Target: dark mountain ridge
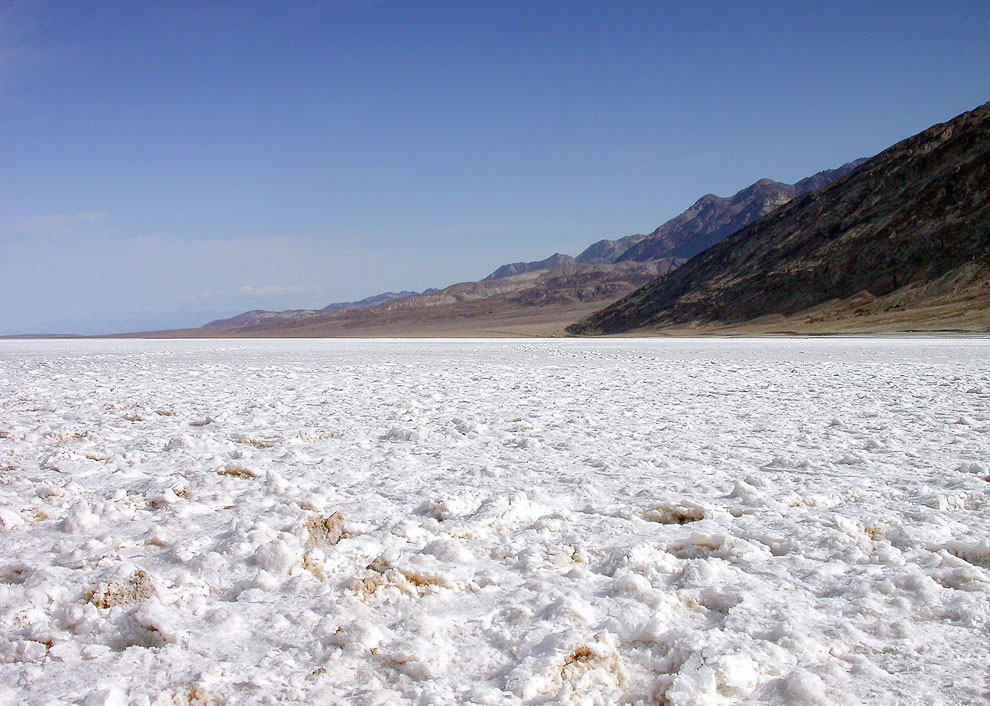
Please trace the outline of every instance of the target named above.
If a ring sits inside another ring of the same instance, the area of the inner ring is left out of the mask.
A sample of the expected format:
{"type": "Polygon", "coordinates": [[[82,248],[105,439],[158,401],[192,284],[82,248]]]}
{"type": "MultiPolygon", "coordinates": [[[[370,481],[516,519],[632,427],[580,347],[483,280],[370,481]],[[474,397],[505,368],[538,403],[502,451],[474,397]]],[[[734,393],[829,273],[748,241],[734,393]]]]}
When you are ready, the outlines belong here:
{"type": "Polygon", "coordinates": [[[762,179],[729,197],[719,197],[713,194],[708,194],[702,197],[683,213],[659,227],[646,238],[619,257],[620,261],[646,261],[663,257],[676,257],[689,258],[753,221],[773,211],[795,197],[795,186],[767,179],[762,179]]]}
{"type": "Polygon", "coordinates": [[[847,174],[866,160],[859,159],[835,169],[826,169],[792,184],[761,179],[730,197],[721,197],[711,194],[703,196],[684,212],[660,226],[648,235],[637,234],[614,240],[603,239],[590,246],[575,258],[557,253],[549,258],[540,261],[512,263],[500,267],[482,281],[487,281],[531,271],[551,269],[568,264],[608,264],[626,261],[644,262],[668,258],[689,258],[734,232],[778,208],[798,196],[820,187],[847,174]]]}
{"type": "Polygon", "coordinates": [[[681,267],[568,328],[574,334],[616,333],[637,329],[692,324],[734,324],[773,314],[787,316],[833,301],[861,295],[866,298],[886,297],[907,286],[916,291],[940,291],[935,282],[957,287],[963,280],[979,292],[988,292],[985,275],[990,265],[990,103],[901,141],[825,187],[800,196],[689,260],[681,267]]]}

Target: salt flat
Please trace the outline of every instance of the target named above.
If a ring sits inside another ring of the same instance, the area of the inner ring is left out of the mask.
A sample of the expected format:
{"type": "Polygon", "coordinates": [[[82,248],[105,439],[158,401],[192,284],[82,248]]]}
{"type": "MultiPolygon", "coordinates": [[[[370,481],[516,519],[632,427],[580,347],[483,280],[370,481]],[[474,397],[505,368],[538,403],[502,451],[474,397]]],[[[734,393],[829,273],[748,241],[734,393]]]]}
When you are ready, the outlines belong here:
{"type": "Polygon", "coordinates": [[[988,340],[720,340],[402,341],[0,341],[0,704],[546,704],[976,704],[990,702],[990,346],[988,340]]]}

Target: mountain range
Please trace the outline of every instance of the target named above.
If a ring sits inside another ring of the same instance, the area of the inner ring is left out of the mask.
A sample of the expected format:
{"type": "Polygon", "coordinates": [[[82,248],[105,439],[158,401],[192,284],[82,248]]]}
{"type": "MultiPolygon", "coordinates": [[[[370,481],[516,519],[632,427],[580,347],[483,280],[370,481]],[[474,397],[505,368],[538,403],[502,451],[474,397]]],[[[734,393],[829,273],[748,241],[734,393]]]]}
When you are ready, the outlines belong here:
{"type": "Polygon", "coordinates": [[[572,334],[600,334],[682,327],[715,329],[760,321],[779,328],[834,329],[840,320],[846,329],[876,325],[882,328],[990,330],[990,103],[901,141],[824,187],[802,194],[693,257],[681,267],[566,329],[572,334]]]}
{"type": "Polygon", "coordinates": [[[169,336],[394,336],[525,335],[647,333],[736,333],[931,330],[990,331],[990,107],[989,103],[896,144],[876,156],[827,169],[792,184],[761,179],[727,198],[707,193],[686,210],[649,233],[599,240],[574,257],[556,252],[544,260],[503,264],[482,280],[419,292],[388,292],[356,302],[335,303],[319,310],[253,311],[169,336]]]}
{"type": "MultiPolygon", "coordinates": [[[[618,297],[645,283],[644,276],[652,278],[671,270],[709,245],[779,207],[817,184],[825,184],[848,173],[865,160],[855,160],[836,169],[825,170],[791,185],[764,178],[726,199],[709,194],[697,201],[693,206],[648,234],[636,234],[612,240],[604,239],[595,242],[575,257],[558,253],[539,261],[510,263],[501,266],[478,282],[467,282],[421,292],[388,292],[358,301],[334,303],[321,309],[276,311],[254,310],[206,324],[206,328],[258,331],[267,326],[283,327],[294,330],[324,326],[327,315],[349,311],[369,310],[372,314],[458,304],[471,300],[505,296],[504,306],[583,306],[589,302],[618,297]],[[554,276],[522,277],[533,273],[558,273],[554,276]],[[635,267],[635,263],[656,263],[650,267],[635,267]]],[[[348,320],[368,321],[368,315],[343,317],[348,320]]]]}
{"type": "Polygon", "coordinates": [[[390,302],[418,295],[434,293],[439,290],[428,290],[424,292],[409,291],[387,292],[356,301],[332,303],[318,310],[288,310],[282,311],[252,310],[229,318],[219,319],[209,322],[204,326],[213,328],[222,327],[256,325],[284,321],[289,321],[342,311],[369,308],[390,302]]]}

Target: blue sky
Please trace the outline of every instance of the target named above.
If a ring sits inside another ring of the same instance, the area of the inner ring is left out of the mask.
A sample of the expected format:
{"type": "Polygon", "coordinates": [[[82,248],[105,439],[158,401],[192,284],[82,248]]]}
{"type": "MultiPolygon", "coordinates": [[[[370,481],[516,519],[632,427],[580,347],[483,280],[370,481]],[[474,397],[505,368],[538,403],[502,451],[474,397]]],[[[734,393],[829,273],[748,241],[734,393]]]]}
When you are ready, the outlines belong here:
{"type": "Polygon", "coordinates": [[[0,333],[65,331],[89,333],[199,325],[214,317],[256,308],[316,307],[390,290],[417,289],[480,278],[506,261],[538,259],[557,251],[574,254],[599,238],[648,232],[710,191],[725,196],[764,176],[789,182],[887,146],[990,99],[990,4],[985,2],[727,3],[595,2],[290,2],[87,3],[30,1],[0,5],[0,333]]]}

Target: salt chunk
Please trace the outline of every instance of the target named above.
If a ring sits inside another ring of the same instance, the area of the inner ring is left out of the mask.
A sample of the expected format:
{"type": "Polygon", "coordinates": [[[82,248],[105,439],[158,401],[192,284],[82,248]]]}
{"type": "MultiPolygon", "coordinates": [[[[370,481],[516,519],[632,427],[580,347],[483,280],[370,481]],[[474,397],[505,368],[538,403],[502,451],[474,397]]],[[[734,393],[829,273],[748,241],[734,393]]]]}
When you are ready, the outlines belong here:
{"type": "Polygon", "coordinates": [[[96,660],[110,653],[111,649],[110,646],[98,644],[91,644],[83,647],[81,651],[81,654],[84,660],[96,660]]]}
{"type": "Polygon", "coordinates": [[[350,651],[363,652],[375,649],[384,641],[384,633],[378,626],[367,620],[358,619],[352,621],[345,626],[340,627],[330,641],[343,649],[350,651]]]}
{"type": "Polygon", "coordinates": [[[90,692],[82,702],[83,706],[127,706],[128,700],[125,692],[120,688],[115,685],[109,685],[102,688],[98,688],[90,692]]]}
{"type": "Polygon", "coordinates": [[[254,562],[262,568],[275,573],[283,573],[301,562],[303,557],[303,550],[301,546],[278,539],[269,542],[259,547],[254,554],[254,562]]]}
{"type": "Polygon", "coordinates": [[[785,679],[785,690],[790,699],[789,703],[795,706],[822,706],[827,703],[827,699],[824,684],[821,678],[806,669],[797,668],[785,679]]]}
{"type": "Polygon", "coordinates": [[[855,521],[840,515],[834,515],[832,519],[832,523],[835,528],[841,532],[852,535],[857,535],[863,531],[855,521]]]}
{"type": "Polygon", "coordinates": [[[23,525],[24,521],[19,514],[7,508],[0,508],[0,529],[6,530],[8,531],[23,525]]]}
{"type": "Polygon", "coordinates": [[[63,520],[62,527],[63,531],[69,534],[83,534],[93,532],[100,526],[101,522],[100,517],[93,512],[88,504],[80,500],[72,506],[63,520]]]}
{"type": "Polygon", "coordinates": [[[716,662],[719,680],[722,685],[721,691],[728,695],[744,698],[753,692],[758,684],[759,674],[758,665],[750,658],[744,655],[726,655],[718,658],[716,662]]]}
{"type": "Polygon", "coordinates": [[[177,641],[178,635],[177,631],[173,629],[169,613],[166,607],[156,598],[152,598],[143,602],[132,615],[135,624],[153,633],[154,642],[163,644],[177,641]]]}
{"type": "Polygon", "coordinates": [[[255,577],[251,584],[251,587],[267,592],[275,591],[279,586],[279,582],[277,578],[267,571],[261,569],[255,577]]]}
{"type": "Polygon", "coordinates": [[[448,539],[436,539],[427,544],[421,552],[432,555],[442,561],[461,564],[469,564],[475,561],[474,555],[460,542],[448,539]]]}
{"type": "Polygon", "coordinates": [[[71,642],[63,642],[53,645],[49,650],[49,656],[58,661],[67,662],[73,662],[78,661],[81,657],[79,646],[71,642]]]}
{"type": "Polygon", "coordinates": [[[553,603],[548,610],[548,613],[559,620],[579,625],[584,624],[590,624],[595,619],[595,610],[590,604],[577,595],[571,595],[562,597],[553,603]]]}
{"type": "Polygon", "coordinates": [[[613,583],[613,593],[620,595],[624,594],[631,595],[642,594],[646,593],[652,589],[652,585],[646,578],[639,574],[633,573],[624,573],[616,578],[613,583]]]}
{"type": "Polygon", "coordinates": [[[406,675],[417,680],[431,680],[443,676],[447,669],[447,660],[444,654],[437,650],[430,641],[420,638],[415,638],[407,642],[398,644],[390,651],[389,658],[406,675]]]}

